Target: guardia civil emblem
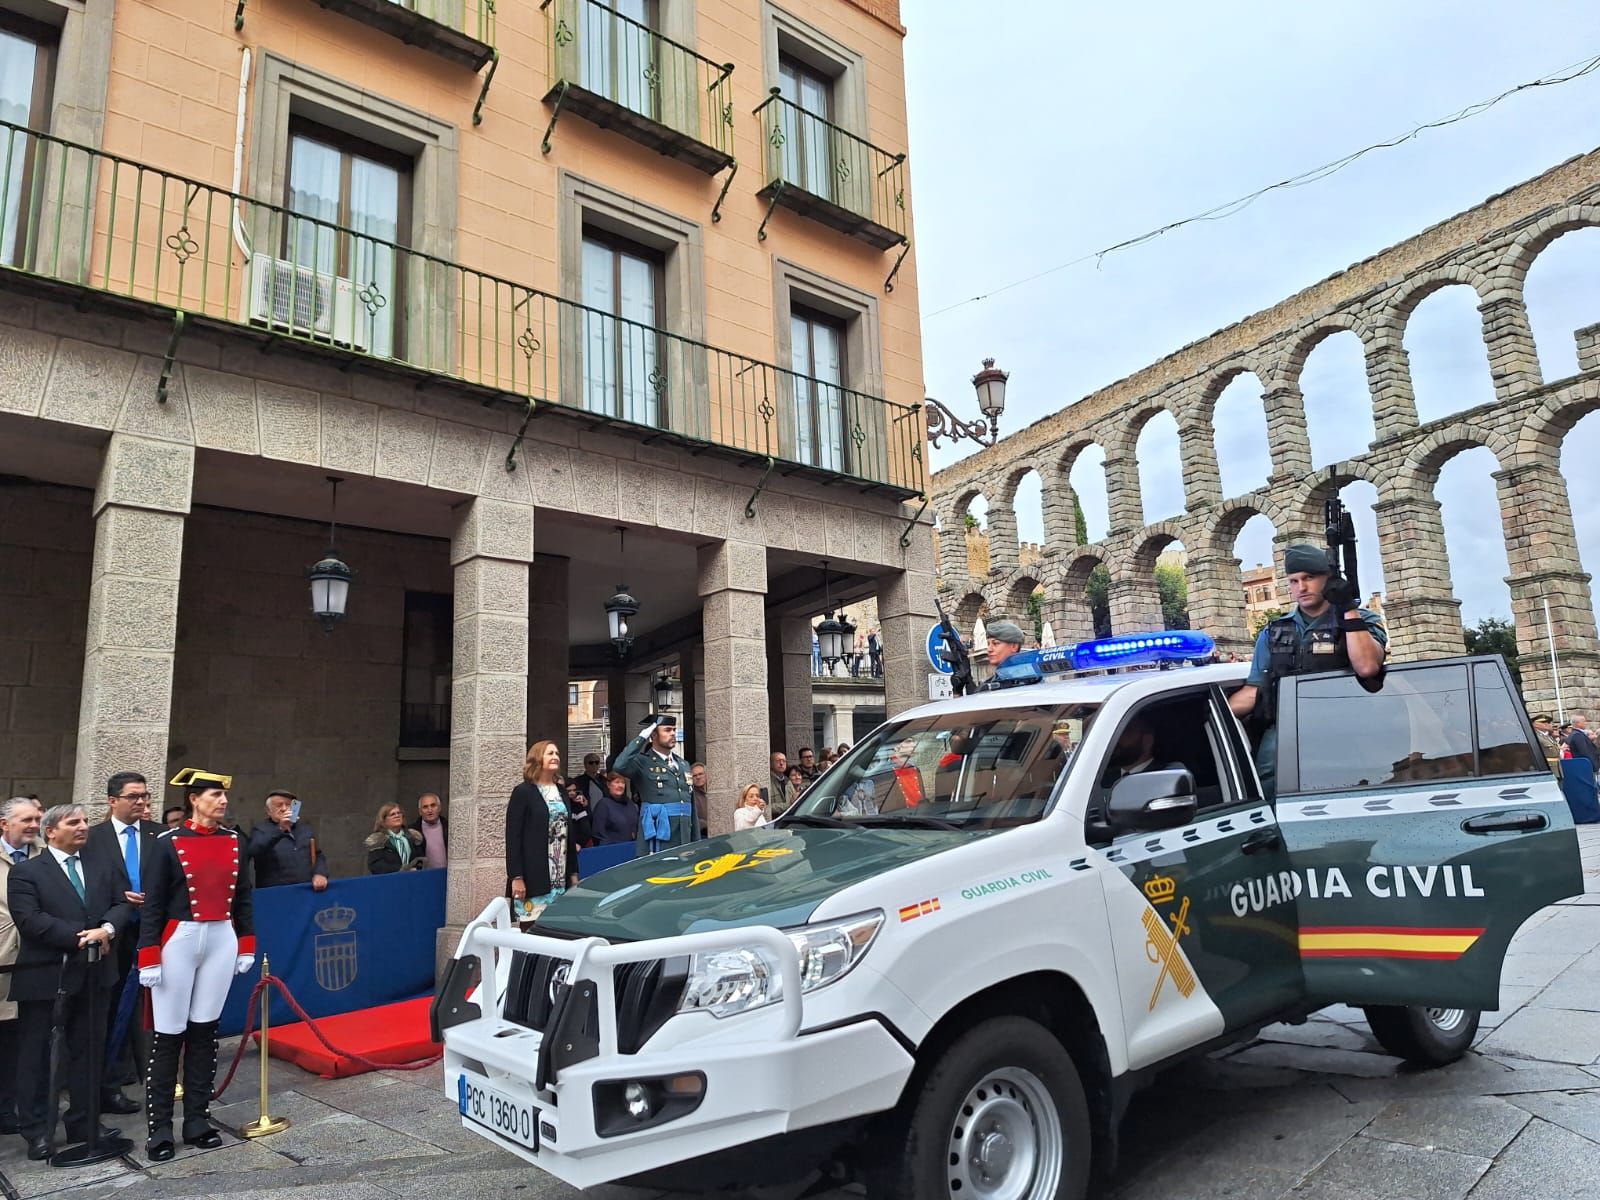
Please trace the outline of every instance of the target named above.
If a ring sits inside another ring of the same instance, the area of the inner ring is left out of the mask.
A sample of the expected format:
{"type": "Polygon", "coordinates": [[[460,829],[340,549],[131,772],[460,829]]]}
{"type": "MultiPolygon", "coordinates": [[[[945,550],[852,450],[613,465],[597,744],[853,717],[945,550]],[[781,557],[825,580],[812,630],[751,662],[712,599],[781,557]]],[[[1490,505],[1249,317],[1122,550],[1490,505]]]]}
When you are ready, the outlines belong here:
{"type": "Polygon", "coordinates": [[[358,933],[352,928],[357,916],[356,910],[347,906],[335,905],[316,912],[313,920],[322,931],[314,940],[314,965],[316,982],[326,991],[335,992],[348,988],[356,980],[358,965],[358,933]]]}

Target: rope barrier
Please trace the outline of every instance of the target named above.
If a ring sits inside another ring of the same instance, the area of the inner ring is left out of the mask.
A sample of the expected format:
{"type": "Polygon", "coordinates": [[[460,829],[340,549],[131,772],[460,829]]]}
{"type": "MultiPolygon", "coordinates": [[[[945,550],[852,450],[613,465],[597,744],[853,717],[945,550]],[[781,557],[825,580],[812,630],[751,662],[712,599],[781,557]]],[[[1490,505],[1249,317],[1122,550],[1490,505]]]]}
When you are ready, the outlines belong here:
{"type": "Polygon", "coordinates": [[[260,980],[252,991],[249,998],[243,1033],[238,1047],[221,1084],[214,1092],[212,1099],[220,1099],[232,1082],[255,1030],[258,999],[269,984],[275,986],[292,1010],[306,1025],[325,1049],[334,1056],[350,1060],[370,1070],[395,1070],[412,1071],[426,1069],[442,1060],[442,1053],[408,1063],[380,1063],[333,1045],[323,1033],[313,1018],[304,1010],[281,977],[274,975],[260,980]]]}

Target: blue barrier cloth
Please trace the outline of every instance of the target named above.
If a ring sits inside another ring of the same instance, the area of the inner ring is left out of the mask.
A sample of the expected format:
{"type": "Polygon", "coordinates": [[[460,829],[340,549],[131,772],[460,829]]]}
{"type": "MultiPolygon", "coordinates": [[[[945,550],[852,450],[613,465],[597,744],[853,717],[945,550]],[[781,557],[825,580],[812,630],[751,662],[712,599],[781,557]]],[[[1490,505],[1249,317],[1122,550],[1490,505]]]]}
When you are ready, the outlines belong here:
{"type": "Polygon", "coordinates": [[[1562,788],[1575,823],[1600,823],[1600,801],[1597,801],[1595,776],[1592,764],[1586,758],[1575,757],[1562,760],[1562,788]]]}
{"type": "Polygon", "coordinates": [[[578,850],[579,878],[583,879],[606,869],[633,860],[637,855],[637,849],[634,842],[601,845],[578,850]]]}
{"type": "MultiPolygon", "coordinates": [[[[242,1033],[250,992],[260,980],[260,956],[268,956],[273,974],[282,978],[309,1016],[324,1017],[405,1000],[433,991],[436,932],[445,923],[445,870],[423,870],[331,881],[325,892],[315,892],[309,883],[259,889],[254,893],[258,964],[234,981],[220,1021],[222,1037],[242,1033]]],[[[271,1009],[274,1026],[297,1020],[279,997],[271,1009]]]]}

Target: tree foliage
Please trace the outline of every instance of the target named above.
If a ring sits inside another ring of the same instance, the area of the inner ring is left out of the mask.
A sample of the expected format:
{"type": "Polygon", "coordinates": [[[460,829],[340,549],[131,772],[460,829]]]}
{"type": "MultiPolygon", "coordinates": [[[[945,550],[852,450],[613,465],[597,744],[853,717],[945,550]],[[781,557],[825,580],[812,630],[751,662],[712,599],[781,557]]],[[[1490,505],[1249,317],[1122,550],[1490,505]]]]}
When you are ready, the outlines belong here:
{"type": "Polygon", "coordinates": [[[1044,590],[1037,590],[1029,595],[1026,606],[1026,612],[1031,621],[1035,644],[1042,642],[1044,618],[1043,613],[1044,590]]]}
{"type": "Polygon", "coordinates": [[[1089,604],[1095,637],[1110,637],[1111,627],[1109,608],[1109,594],[1110,578],[1108,568],[1103,564],[1099,564],[1090,573],[1085,591],[1085,596],[1089,604]]]}
{"type": "Polygon", "coordinates": [[[1274,608],[1259,613],[1250,620],[1250,634],[1252,639],[1258,637],[1262,629],[1271,622],[1287,614],[1288,610],[1284,608],[1274,608]]]}
{"type": "Polygon", "coordinates": [[[1470,654],[1502,654],[1520,693],[1522,685],[1515,626],[1511,622],[1495,617],[1485,617],[1474,627],[1463,627],[1463,638],[1466,651],[1470,654]]]}
{"type": "Polygon", "coordinates": [[[1158,564],[1154,570],[1160,599],[1164,629],[1190,629],[1187,605],[1187,582],[1184,569],[1175,563],[1169,564],[1158,564]]]}

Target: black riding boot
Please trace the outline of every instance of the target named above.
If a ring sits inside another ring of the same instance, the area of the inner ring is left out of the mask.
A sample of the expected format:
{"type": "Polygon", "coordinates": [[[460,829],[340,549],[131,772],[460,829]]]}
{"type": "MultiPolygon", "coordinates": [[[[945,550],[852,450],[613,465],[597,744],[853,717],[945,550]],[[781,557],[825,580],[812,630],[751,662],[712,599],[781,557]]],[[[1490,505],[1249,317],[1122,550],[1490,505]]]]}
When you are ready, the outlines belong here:
{"type": "Polygon", "coordinates": [[[203,1023],[190,1022],[187,1028],[184,1067],[184,1106],[183,1137],[185,1143],[206,1149],[222,1145],[222,1138],[209,1120],[209,1107],[215,1083],[219,1021],[203,1023]]]}
{"type": "Polygon", "coordinates": [[[147,1155],[151,1161],[164,1161],[172,1158],[175,1150],[172,1122],[179,1061],[185,1038],[184,1034],[165,1034],[157,1032],[152,1035],[151,1055],[148,1063],[145,1094],[148,1123],[147,1155]]]}

